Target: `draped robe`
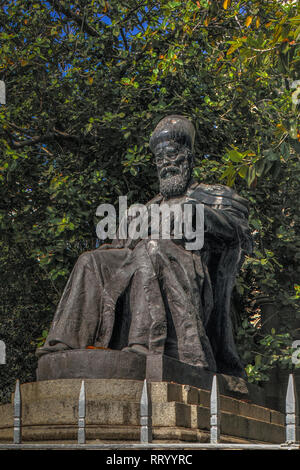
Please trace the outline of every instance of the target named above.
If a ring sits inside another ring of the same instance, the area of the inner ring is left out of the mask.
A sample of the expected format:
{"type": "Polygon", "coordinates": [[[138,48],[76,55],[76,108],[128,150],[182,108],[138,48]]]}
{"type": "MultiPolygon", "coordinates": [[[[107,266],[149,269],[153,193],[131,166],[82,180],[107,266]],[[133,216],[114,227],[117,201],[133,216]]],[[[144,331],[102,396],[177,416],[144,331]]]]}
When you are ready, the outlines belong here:
{"type": "MultiPolygon", "coordinates": [[[[151,354],[165,354],[187,363],[223,373],[244,377],[244,370],[235,347],[230,316],[230,299],[236,276],[245,254],[252,251],[252,243],[247,221],[248,212],[247,201],[226,186],[191,183],[182,199],[204,204],[204,209],[212,214],[212,219],[205,211],[204,245],[200,250],[190,251],[185,249],[184,240],[117,239],[96,249],[82,254],[74,267],[61,298],[44,347],[40,348],[40,352],[52,352],[57,344],[62,344],[68,349],[83,349],[89,346],[100,347],[120,350],[133,344],[140,344],[147,348],[151,354]]],[[[158,195],[148,204],[163,203],[163,195],[158,195]]]]}

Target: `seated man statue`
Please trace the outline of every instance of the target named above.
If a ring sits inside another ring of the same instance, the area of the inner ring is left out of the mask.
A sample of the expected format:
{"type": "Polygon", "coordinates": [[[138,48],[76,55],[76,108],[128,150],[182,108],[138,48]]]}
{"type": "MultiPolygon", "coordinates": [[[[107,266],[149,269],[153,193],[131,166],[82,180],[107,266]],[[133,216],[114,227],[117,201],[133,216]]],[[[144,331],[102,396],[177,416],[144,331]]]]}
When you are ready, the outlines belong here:
{"type": "Polygon", "coordinates": [[[245,373],[235,347],[230,316],[230,299],[236,276],[246,253],[251,252],[252,243],[247,221],[248,214],[247,201],[227,186],[199,184],[192,179],[195,130],[193,124],[184,116],[172,115],[161,120],[154,131],[150,140],[150,147],[156,162],[161,192],[148,204],[200,204],[204,209],[204,244],[200,249],[186,250],[186,240],[172,236],[168,239],[163,238],[123,239],[116,237],[111,244],[105,244],[80,256],[70,276],[60,301],[45,345],[37,350],[37,356],[67,349],[84,349],[89,346],[146,354],[164,354],[186,363],[220,373],[243,377],[245,373]]]}

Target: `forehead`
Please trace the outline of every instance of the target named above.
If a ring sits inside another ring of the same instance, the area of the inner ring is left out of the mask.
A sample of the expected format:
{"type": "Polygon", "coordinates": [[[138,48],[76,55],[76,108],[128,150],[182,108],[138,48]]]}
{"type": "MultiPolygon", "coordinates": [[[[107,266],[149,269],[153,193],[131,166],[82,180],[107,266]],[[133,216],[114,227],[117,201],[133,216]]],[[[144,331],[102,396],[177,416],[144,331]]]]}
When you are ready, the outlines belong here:
{"type": "Polygon", "coordinates": [[[180,147],[180,146],[177,142],[171,141],[167,141],[157,144],[157,145],[155,149],[155,153],[158,154],[166,151],[170,152],[178,150],[180,147]]]}

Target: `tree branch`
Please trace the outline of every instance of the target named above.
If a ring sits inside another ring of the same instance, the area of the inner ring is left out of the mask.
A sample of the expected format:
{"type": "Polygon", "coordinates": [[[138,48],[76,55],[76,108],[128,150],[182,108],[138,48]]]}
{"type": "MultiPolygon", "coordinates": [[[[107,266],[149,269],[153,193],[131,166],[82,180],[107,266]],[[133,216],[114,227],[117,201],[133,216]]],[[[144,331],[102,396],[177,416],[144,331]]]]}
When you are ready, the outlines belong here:
{"type": "Polygon", "coordinates": [[[34,136],[30,139],[19,141],[18,142],[14,140],[11,134],[9,134],[9,137],[12,147],[17,149],[21,148],[41,142],[45,142],[50,140],[54,138],[56,134],[50,133],[52,134],[48,134],[41,136],[34,136]]]}
{"type": "Polygon", "coordinates": [[[87,23],[86,19],[80,15],[75,13],[64,6],[62,4],[60,0],[49,0],[49,2],[52,6],[54,8],[58,11],[63,13],[66,16],[71,19],[79,25],[85,33],[95,37],[99,37],[101,36],[99,32],[87,23]]]}
{"type": "Polygon", "coordinates": [[[39,143],[48,142],[54,139],[61,138],[70,140],[74,140],[78,142],[90,142],[90,140],[86,139],[82,136],[69,134],[65,132],[59,130],[54,127],[52,132],[42,135],[36,135],[29,139],[19,141],[15,141],[12,134],[6,130],[7,135],[13,148],[19,149],[21,148],[39,143]]]}
{"type": "Polygon", "coordinates": [[[128,43],[126,39],[126,35],[125,35],[123,30],[121,27],[120,32],[120,33],[122,37],[125,47],[127,51],[129,50],[128,43]]]}

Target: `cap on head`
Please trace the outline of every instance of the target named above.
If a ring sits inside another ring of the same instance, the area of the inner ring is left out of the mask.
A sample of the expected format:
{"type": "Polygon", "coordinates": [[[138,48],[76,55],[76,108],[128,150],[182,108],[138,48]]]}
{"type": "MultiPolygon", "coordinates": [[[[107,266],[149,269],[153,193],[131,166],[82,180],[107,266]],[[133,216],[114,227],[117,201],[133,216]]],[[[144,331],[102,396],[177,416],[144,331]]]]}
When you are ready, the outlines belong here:
{"type": "Polygon", "coordinates": [[[174,141],[190,148],[191,152],[193,150],[195,137],[195,129],[191,121],[183,116],[179,115],[171,115],[162,119],[158,124],[153,132],[149,143],[151,151],[154,153],[157,145],[163,142],[170,141],[174,141]]]}

